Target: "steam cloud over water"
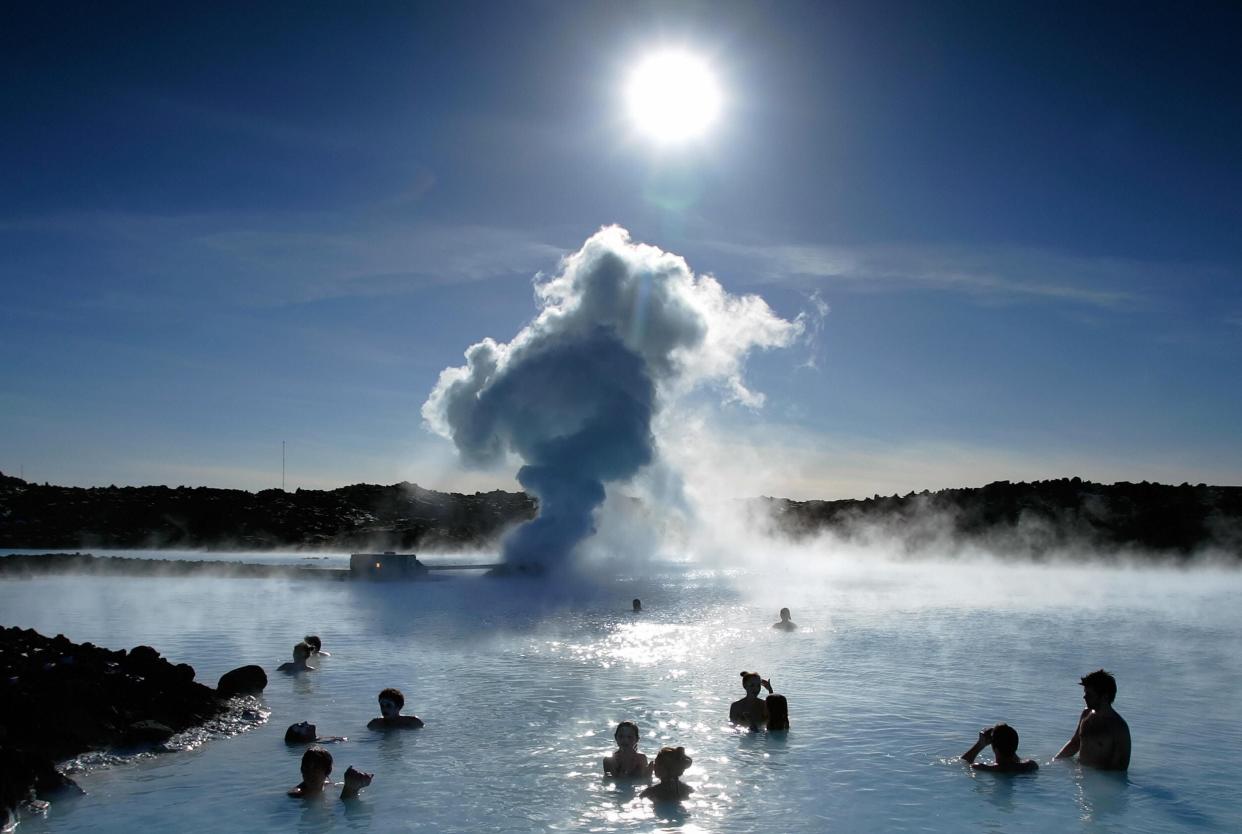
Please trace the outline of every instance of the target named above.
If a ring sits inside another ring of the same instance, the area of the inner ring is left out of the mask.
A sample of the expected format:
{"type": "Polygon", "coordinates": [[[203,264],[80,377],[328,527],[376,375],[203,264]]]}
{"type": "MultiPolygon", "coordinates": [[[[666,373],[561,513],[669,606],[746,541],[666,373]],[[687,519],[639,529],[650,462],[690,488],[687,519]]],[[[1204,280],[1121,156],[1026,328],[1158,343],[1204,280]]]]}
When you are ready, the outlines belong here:
{"type": "Polygon", "coordinates": [[[627,230],[612,226],[603,228],[562,261],[556,276],[535,278],[538,315],[507,344],[486,338],[467,349],[465,366],[445,369],[421,410],[431,429],[452,440],[465,464],[492,466],[514,453],[523,461],[517,481],[539,500],[539,516],[518,529],[504,544],[506,561],[552,567],[565,562],[578,542],[594,532],[594,512],[606,498],[605,484],[625,482],[657,458],[653,416],[678,397],[700,386],[714,386],[727,399],[758,408],[764,397],[748,389],[742,379],[743,361],[751,349],[789,346],[804,330],[804,321],[781,319],[761,297],[729,295],[711,275],[695,275],[680,256],[631,241],[627,230]]]}

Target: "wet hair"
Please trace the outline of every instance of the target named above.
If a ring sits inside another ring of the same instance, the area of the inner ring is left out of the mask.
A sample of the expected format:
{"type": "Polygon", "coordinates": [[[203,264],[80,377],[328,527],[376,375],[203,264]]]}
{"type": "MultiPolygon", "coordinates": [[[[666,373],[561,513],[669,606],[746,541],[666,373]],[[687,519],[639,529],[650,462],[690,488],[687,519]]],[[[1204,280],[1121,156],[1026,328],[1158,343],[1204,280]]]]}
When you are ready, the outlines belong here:
{"type": "Polygon", "coordinates": [[[622,728],[628,727],[634,731],[636,739],[640,737],[639,729],[635,722],[627,720],[620,722],[614,732],[614,739],[616,739],[622,728]]]}
{"type": "Polygon", "coordinates": [[[322,650],[322,643],[320,637],[316,635],[308,635],[303,638],[303,641],[311,648],[313,652],[318,653],[322,650]]]}
{"type": "Polygon", "coordinates": [[[787,620],[791,618],[790,609],[786,607],[780,609],[779,615],[782,620],[787,620]]]}
{"type": "Polygon", "coordinates": [[[998,755],[1016,755],[1019,739],[1017,731],[1006,723],[999,723],[992,728],[991,742],[994,752],[998,755]]]}
{"type": "Polygon", "coordinates": [[[762,678],[760,674],[756,672],[744,671],[739,672],[744,688],[748,678],[752,677],[752,676],[759,679],[762,684],[762,678]]]}
{"type": "Polygon", "coordinates": [[[1115,699],[1117,688],[1115,678],[1105,670],[1100,669],[1081,678],[1080,682],[1083,687],[1094,689],[1098,692],[1110,703],[1115,699]]]}
{"type": "Polygon", "coordinates": [[[685,754],[684,747],[666,747],[660,749],[654,760],[654,768],[657,772],[664,768],[670,772],[674,778],[680,777],[691,764],[693,760],[685,754]]]}
{"type": "Polygon", "coordinates": [[[307,643],[303,641],[296,644],[293,648],[293,656],[295,660],[306,660],[311,655],[311,646],[307,643]]]}
{"type": "Polygon", "coordinates": [[[787,701],[784,695],[772,694],[766,700],[768,715],[767,730],[788,730],[789,726],[787,701]]]}
{"type": "Polygon", "coordinates": [[[309,766],[316,767],[323,770],[326,774],[330,774],[332,770],[333,760],[331,754],[325,749],[321,747],[312,747],[304,752],[301,762],[301,766],[304,771],[309,766]]]}
{"type": "Polygon", "coordinates": [[[315,741],[315,736],[311,725],[307,725],[306,722],[300,722],[289,726],[286,732],[284,739],[287,744],[299,744],[315,741]],[[307,729],[298,729],[305,725],[307,729]]]}
{"type": "Polygon", "coordinates": [[[390,687],[382,690],[378,695],[377,700],[388,699],[397,705],[399,709],[404,707],[405,699],[403,693],[398,689],[390,687]]]}

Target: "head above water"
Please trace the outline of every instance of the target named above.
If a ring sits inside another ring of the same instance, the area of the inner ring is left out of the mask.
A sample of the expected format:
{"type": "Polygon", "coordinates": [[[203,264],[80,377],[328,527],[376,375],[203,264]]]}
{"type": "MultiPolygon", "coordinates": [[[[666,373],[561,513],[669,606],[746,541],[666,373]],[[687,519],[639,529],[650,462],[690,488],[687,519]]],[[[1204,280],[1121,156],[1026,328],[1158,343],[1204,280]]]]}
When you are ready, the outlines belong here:
{"type": "Polygon", "coordinates": [[[640,611],[642,607],[640,599],[634,598],[632,602],[632,607],[634,611],[640,611]]]}
{"type": "Polygon", "coordinates": [[[1015,729],[1005,723],[998,723],[992,728],[991,743],[993,750],[998,756],[1015,756],[1019,742],[1019,735],[1015,729]]]}
{"type": "Polygon", "coordinates": [[[303,721],[289,726],[285,735],[285,742],[288,744],[299,744],[313,742],[317,736],[317,730],[316,725],[303,721]]]}
{"type": "Polygon", "coordinates": [[[332,755],[322,747],[312,747],[304,752],[301,762],[301,772],[304,784],[311,786],[322,783],[331,773],[333,764],[332,755]]]}
{"type": "Polygon", "coordinates": [[[785,607],[785,608],[780,609],[779,615],[782,622],[790,621],[791,617],[791,613],[789,608],[785,607]]]}
{"type": "Polygon", "coordinates": [[[1111,704],[1115,699],[1117,688],[1115,678],[1105,670],[1099,669],[1081,678],[1080,683],[1084,688],[1084,697],[1090,707],[1095,708],[1095,704],[1091,703],[1093,693],[1102,701],[1101,705],[1111,704]]]}
{"type": "Polygon", "coordinates": [[[378,695],[378,700],[382,715],[387,718],[396,717],[404,706],[405,700],[403,693],[398,689],[389,687],[382,690],[378,695]]]}
{"type": "Polygon", "coordinates": [[[635,722],[627,720],[619,723],[614,732],[614,738],[619,746],[626,746],[626,742],[631,747],[635,747],[640,736],[639,729],[635,722]]]}
{"type": "Polygon", "coordinates": [[[311,649],[315,653],[321,652],[322,648],[322,643],[320,637],[316,635],[306,635],[303,640],[311,649]]]}
{"type": "Polygon", "coordinates": [[[771,731],[776,730],[789,730],[789,724],[787,699],[781,694],[772,694],[766,700],[768,715],[767,729],[771,731]]]}
{"type": "Polygon", "coordinates": [[[311,651],[310,645],[303,641],[294,645],[292,654],[295,662],[304,662],[310,657],[311,651]]]}
{"type": "Polygon", "coordinates": [[[749,696],[757,696],[762,686],[762,679],[759,673],[747,671],[741,671],[740,675],[743,687],[749,696]]]}
{"type": "Polygon", "coordinates": [[[684,747],[663,747],[655,757],[653,770],[656,777],[661,780],[678,778],[689,768],[693,760],[685,752],[684,747]]]}

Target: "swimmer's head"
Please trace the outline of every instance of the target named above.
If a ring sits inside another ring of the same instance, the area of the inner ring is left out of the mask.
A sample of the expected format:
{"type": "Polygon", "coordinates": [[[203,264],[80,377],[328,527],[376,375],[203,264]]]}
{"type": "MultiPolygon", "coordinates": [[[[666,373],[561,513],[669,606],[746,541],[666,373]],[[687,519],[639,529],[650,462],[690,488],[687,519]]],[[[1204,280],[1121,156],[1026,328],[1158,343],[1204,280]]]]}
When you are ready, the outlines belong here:
{"type": "Polygon", "coordinates": [[[791,613],[789,608],[785,607],[785,608],[780,609],[779,615],[782,622],[790,621],[791,617],[791,613]]]}
{"type": "Polygon", "coordinates": [[[675,779],[680,777],[692,764],[692,760],[685,752],[684,747],[663,747],[655,757],[653,771],[655,776],[660,780],[675,779]]]}
{"type": "Polygon", "coordinates": [[[1115,678],[1102,668],[1083,677],[1080,682],[1084,689],[1084,699],[1089,707],[1094,709],[1100,706],[1111,704],[1115,698],[1117,689],[1115,678]]]}
{"type": "Polygon", "coordinates": [[[300,744],[312,742],[317,738],[317,729],[315,725],[304,721],[290,725],[285,734],[285,742],[288,744],[300,744]]]}
{"type": "Polygon", "coordinates": [[[640,611],[642,606],[640,599],[636,598],[632,600],[632,607],[634,611],[640,611]]]}
{"type": "Polygon", "coordinates": [[[758,696],[762,685],[762,679],[758,672],[741,671],[740,674],[742,681],[742,685],[749,696],[758,696]]]}
{"type": "Polygon", "coordinates": [[[379,693],[378,698],[381,714],[386,718],[393,718],[397,717],[404,705],[405,701],[403,693],[398,689],[389,687],[383,690],[379,693]]]}
{"type": "Polygon", "coordinates": [[[320,637],[316,635],[308,635],[303,638],[303,641],[311,648],[312,652],[317,653],[322,652],[322,643],[320,637]]]}
{"type": "Polygon", "coordinates": [[[305,662],[309,657],[311,653],[311,649],[310,645],[303,641],[294,645],[292,654],[295,662],[305,662]]]}
{"type": "Polygon", "coordinates": [[[766,700],[768,715],[767,730],[788,730],[789,726],[787,701],[784,695],[772,694],[766,700]]]}
{"type": "Polygon", "coordinates": [[[636,748],[639,737],[639,729],[635,723],[627,720],[619,723],[614,733],[614,737],[619,747],[626,748],[636,748]]]}
{"type": "Polygon", "coordinates": [[[304,752],[301,762],[301,772],[304,785],[310,787],[321,786],[331,773],[333,762],[331,754],[322,747],[312,747],[304,752]]]}
{"type": "Polygon", "coordinates": [[[999,723],[992,728],[991,743],[993,750],[998,756],[1012,756],[1016,755],[1019,739],[1017,731],[1005,723],[999,723]]]}

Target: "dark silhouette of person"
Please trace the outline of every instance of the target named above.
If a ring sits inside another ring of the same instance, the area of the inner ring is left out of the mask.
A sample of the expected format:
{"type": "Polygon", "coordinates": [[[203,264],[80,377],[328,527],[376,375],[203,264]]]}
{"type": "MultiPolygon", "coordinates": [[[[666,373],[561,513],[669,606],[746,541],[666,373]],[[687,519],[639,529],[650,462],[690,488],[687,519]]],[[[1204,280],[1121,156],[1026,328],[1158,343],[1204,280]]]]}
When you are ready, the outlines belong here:
{"type": "Polygon", "coordinates": [[[1131,753],[1131,738],[1128,724],[1112,707],[1117,688],[1115,678],[1102,668],[1082,678],[1080,682],[1084,689],[1083,697],[1086,707],[1082,712],[1073,736],[1056,755],[1056,759],[1070,758],[1077,754],[1080,763],[1097,769],[1119,771],[1128,769],[1131,753]]]}
{"type": "Polygon", "coordinates": [[[293,661],[284,663],[277,667],[277,671],[283,672],[289,674],[297,674],[309,671],[314,671],[316,667],[309,666],[307,662],[312,652],[310,645],[303,641],[294,645],[292,653],[293,657],[293,661]]]}
{"type": "Polygon", "coordinates": [[[657,801],[675,801],[687,798],[693,791],[692,787],[680,781],[680,777],[692,763],[692,759],[685,753],[684,747],[675,748],[666,746],[659,751],[653,763],[653,771],[658,783],[647,788],[641,792],[640,797],[657,801]]]}
{"type": "Polygon", "coordinates": [[[796,630],[797,625],[792,622],[789,608],[781,608],[779,613],[780,621],[772,625],[772,628],[788,631],[796,630]]]}
{"type": "Polygon", "coordinates": [[[1038,770],[1038,763],[1032,760],[1022,760],[1016,755],[1019,739],[1017,731],[1004,722],[982,729],[975,744],[960,756],[976,770],[1003,773],[1024,773],[1038,770]],[[975,758],[983,749],[991,744],[995,758],[995,763],[976,763],[975,758]]]}
{"type": "Polygon", "coordinates": [[[770,694],[772,691],[770,681],[764,680],[757,672],[741,671],[740,676],[747,696],[731,704],[729,716],[731,721],[736,724],[744,724],[755,730],[759,729],[766,724],[768,716],[765,702],[759,695],[761,687],[766,687],[770,694]]]}
{"type": "Polygon", "coordinates": [[[638,752],[637,747],[640,734],[637,726],[634,722],[626,720],[619,723],[613,735],[618,747],[614,754],[603,759],[603,768],[606,775],[621,778],[639,778],[651,776],[651,767],[645,754],[638,752]]]}
{"type": "Polygon", "coordinates": [[[373,718],[368,724],[368,729],[377,730],[422,728],[425,723],[416,716],[399,714],[405,703],[403,692],[395,688],[384,688],[377,697],[381,712],[381,717],[373,718]]]}
{"type": "Polygon", "coordinates": [[[317,726],[308,722],[302,721],[289,726],[285,735],[285,743],[292,746],[304,744],[319,743],[331,743],[347,741],[347,738],[338,736],[330,737],[317,737],[317,726]]]}
{"type": "Polygon", "coordinates": [[[635,597],[632,602],[632,610],[636,613],[641,611],[642,607],[641,600],[635,597]]]}
{"type": "Polygon", "coordinates": [[[765,701],[767,712],[767,730],[772,731],[784,731],[790,728],[786,696],[779,694],[770,694],[765,701]]]}

